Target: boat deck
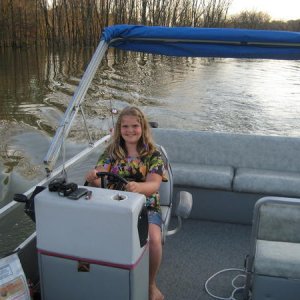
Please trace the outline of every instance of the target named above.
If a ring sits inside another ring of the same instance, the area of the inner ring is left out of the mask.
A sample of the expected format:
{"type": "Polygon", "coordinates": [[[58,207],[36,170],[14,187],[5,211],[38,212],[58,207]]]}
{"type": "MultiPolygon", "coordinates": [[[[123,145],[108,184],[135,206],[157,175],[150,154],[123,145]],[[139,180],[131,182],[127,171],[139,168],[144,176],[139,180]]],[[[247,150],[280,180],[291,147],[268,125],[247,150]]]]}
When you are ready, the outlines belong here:
{"type": "MultiPolygon", "coordinates": [[[[250,245],[251,226],[247,225],[234,224],[195,220],[184,220],[183,228],[176,235],[167,237],[163,250],[163,258],[161,267],[158,278],[158,285],[165,296],[165,300],[204,300],[213,299],[205,290],[204,286],[207,279],[217,272],[226,269],[236,268],[243,269],[245,256],[249,253],[250,245]]],[[[208,285],[210,292],[219,297],[228,298],[234,289],[231,282],[234,277],[241,273],[236,271],[229,271],[216,276],[208,285]]],[[[238,279],[237,284],[239,285],[243,283],[243,279],[238,279]]],[[[236,294],[236,299],[242,299],[241,295],[236,294]]]]}
{"type": "MultiPolygon", "coordinates": [[[[163,256],[162,263],[158,277],[158,285],[165,296],[165,300],[209,300],[213,298],[207,294],[204,287],[206,280],[214,274],[219,271],[232,268],[243,269],[245,256],[249,253],[250,245],[251,226],[247,225],[235,224],[220,222],[215,222],[196,219],[188,219],[183,221],[183,226],[177,234],[166,238],[166,242],[163,248],[163,256]]],[[[14,236],[21,231],[27,229],[29,230],[27,236],[33,231],[34,225],[24,213],[23,213],[22,205],[12,213],[17,215],[13,217],[10,215],[7,216],[14,225],[3,227],[0,236],[0,240],[8,242],[7,238],[11,235],[14,236]],[[20,214],[25,221],[26,226],[20,226],[20,214]]],[[[213,279],[209,284],[209,288],[212,293],[220,297],[230,297],[233,290],[231,281],[240,272],[226,272],[213,279]]],[[[81,169],[77,166],[76,172],[69,172],[69,182],[81,182],[82,178],[77,178],[79,174],[83,174],[87,171],[81,169]]],[[[20,241],[24,240],[25,233],[21,233],[20,239],[15,237],[10,243],[10,249],[1,249],[3,254],[14,248],[20,241]]],[[[170,230],[176,226],[176,218],[171,220],[170,230]]],[[[33,272],[33,266],[28,265],[29,270],[33,272]]],[[[237,295],[235,299],[243,299],[237,295]]],[[[89,167],[92,163],[86,163],[89,167]]],[[[3,218],[1,225],[5,221],[3,218]]],[[[97,160],[93,157],[92,161],[97,160]]]]}

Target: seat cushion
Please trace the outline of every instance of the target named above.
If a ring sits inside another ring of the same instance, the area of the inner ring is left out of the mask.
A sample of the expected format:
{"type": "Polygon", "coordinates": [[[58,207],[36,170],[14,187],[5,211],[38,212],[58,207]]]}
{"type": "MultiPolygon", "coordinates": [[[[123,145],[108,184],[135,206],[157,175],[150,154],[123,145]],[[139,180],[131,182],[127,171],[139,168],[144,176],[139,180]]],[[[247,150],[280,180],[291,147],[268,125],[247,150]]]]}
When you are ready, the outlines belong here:
{"type": "Polygon", "coordinates": [[[232,166],[224,166],[202,165],[198,164],[178,163],[173,163],[172,166],[174,182],[175,185],[183,185],[193,187],[198,187],[203,188],[214,189],[231,190],[233,177],[234,172],[232,166]]]}
{"type": "Polygon", "coordinates": [[[271,276],[294,278],[300,279],[300,244],[298,243],[281,242],[275,241],[257,240],[255,257],[254,264],[254,273],[262,275],[271,276]]]}
{"type": "Polygon", "coordinates": [[[271,195],[280,195],[288,197],[300,197],[300,173],[294,172],[287,172],[273,171],[260,169],[242,168],[238,168],[233,182],[233,190],[239,192],[245,192],[262,194],[271,195]]]}

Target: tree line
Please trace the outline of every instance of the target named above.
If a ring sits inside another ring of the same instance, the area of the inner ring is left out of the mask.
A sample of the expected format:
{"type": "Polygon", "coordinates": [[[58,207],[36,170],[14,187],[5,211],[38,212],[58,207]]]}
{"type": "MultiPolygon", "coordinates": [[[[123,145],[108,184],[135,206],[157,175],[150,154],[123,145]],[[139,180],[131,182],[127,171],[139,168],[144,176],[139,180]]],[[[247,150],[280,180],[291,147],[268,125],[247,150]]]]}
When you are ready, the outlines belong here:
{"type": "Polygon", "coordinates": [[[233,0],[0,0],[0,47],[20,47],[33,45],[74,46],[88,46],[97,44],[102,30],[109,25],[118,24],[133,24],[175,26],[210,27],[231,27],[265,29],[300,30],[300,20],[286,22],[272,21],[270,16],[261,12],[243,12],[235,16],[229,17],[228,10],[233,0]]]}

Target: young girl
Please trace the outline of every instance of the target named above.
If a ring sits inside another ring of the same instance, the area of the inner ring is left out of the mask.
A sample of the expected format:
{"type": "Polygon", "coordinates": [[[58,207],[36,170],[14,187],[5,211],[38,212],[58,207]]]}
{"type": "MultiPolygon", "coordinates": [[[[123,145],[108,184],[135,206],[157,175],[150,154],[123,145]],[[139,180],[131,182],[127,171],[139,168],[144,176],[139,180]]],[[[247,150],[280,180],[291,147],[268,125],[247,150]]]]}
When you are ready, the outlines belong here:
{"type": "MultiPolygon", "coordinates": [[[[119,115],[114,131],[111,142],[97,164],[96,168],[87,173],[86,178],[90,185],[99,187],[101,183],[96,173],[102,171],[112,172],[121,176],[130,182],[124,187],[128,191],[144,194],[146,197],[146,206],[148,210],[149,232],[149,258],[150,262],[149,269],[149,300],[162,300],[164,297],[156,285],[156,277],[161,261],[162,253],[161,230],[161,216],[158,191],[161,183],[164,170],[164,164],[160,153],[156,148],[152,138],[148,121],[142,111],[135,107],[126,107],[119,115]]],[[[114,188],[114,183],[108,183],[108,188],[114,188]]]]}

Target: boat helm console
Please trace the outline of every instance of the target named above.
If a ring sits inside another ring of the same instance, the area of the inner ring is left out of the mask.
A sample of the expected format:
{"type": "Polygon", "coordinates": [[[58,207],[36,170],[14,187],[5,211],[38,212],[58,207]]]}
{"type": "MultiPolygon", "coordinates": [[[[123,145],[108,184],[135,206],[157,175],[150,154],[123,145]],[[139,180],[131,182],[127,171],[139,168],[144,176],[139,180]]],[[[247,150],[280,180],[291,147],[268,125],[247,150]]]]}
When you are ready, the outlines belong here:
{"type": "Polygon", "coordinates": [[[132,299],[148,299],[148,219],[144,204],[146,196],[139,194],[98,188],[88,187],[92,194],[90,199],[82,197],[75,201],[67,197],[62,197],[56,192],[51,192],[47,189],[35,196],[37,242],[42,299],[95,299],[101,294],[106,299],[128,299],[130,294],[132,299]],[[83,263],[89,268],[80,268],[83,263]]]}

